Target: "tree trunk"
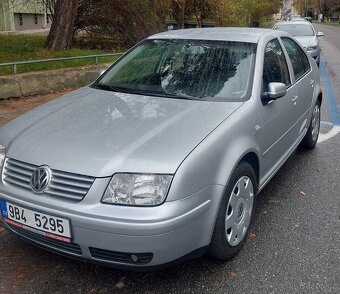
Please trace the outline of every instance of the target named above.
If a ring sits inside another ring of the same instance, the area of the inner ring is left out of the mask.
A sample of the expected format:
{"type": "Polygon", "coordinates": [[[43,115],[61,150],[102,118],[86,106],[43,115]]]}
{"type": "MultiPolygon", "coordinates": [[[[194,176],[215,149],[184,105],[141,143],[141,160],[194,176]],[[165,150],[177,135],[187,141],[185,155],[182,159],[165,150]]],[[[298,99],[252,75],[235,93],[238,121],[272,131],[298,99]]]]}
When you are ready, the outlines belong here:
{"type": "Polygon", "coordinates": [[[45,47],[52,50],[60,50],[69,49],[72,43],[74,32],[74,26],[76,18],[78,5],[78,0],[58,0],[56,5],[55,10],[54,16],[51,28],[45,44],[45,47]]]}

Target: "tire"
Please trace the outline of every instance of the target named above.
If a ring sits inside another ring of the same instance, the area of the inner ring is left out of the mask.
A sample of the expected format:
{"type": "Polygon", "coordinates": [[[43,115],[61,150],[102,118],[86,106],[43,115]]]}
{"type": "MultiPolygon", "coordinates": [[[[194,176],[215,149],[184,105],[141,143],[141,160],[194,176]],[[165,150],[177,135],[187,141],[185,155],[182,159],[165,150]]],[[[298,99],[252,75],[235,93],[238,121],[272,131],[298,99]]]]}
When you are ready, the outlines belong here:
{"type": "Polygon", "coordinates": [[[250,164],[246,162],[241,162],[236,168],[231,177],[228,184],[221,202],[214,229],[211,242],[208,249],[208,254],[213,257],[220,260],[227,260],[233,258],[242,248],[247,238],[254,211],[257,192],[257,183],[254,171],[250,164]]]}
{"type": "Polygon", "coordinates": [[[300,147],[301,147],[308,150],[315,148],[318,139],[320,128],[320,107],[321,105],[319,99],[314,106],[313,109],[311,121],[309,127],[305,136],[302,141],[301,140],[300,147]]]}

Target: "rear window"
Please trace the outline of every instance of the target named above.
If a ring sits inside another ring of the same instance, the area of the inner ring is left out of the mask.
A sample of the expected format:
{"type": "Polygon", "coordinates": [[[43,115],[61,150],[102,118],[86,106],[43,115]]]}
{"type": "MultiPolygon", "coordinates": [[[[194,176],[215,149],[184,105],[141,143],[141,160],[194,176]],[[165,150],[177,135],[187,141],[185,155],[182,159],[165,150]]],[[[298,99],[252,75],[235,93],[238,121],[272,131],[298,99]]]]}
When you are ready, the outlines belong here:
{"type": "Polygon", "coordinates": [[[280,24],[275,27],[275,30],[283,31],[289,33],[294,36],[314,36],[315,34],[315,33],[311,25],[307,24],[280,24]]]}

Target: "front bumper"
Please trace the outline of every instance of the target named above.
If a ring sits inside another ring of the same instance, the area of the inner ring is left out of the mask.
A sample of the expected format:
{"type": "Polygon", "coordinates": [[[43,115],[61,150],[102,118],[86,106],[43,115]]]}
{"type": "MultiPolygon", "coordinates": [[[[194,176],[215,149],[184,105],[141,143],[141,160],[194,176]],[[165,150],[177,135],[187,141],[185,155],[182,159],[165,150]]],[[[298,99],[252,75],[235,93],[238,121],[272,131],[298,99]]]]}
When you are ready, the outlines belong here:
{"type": "Polygon", "coordinates": [[[102,193],[96,193],[96,185],[105,187],[105,183],[97,183],[107,179],[98,179],[82,202],[69,204],[56,199],[48,199],[28,191],[23,193],[21,189],[0,185],[0,198],[31,209],[70,219],[72,228],[72,244],[67,244],[26,232],[6,223],[5,227],[13,232],[30,241],[47,249],[76,258],[120,268],[136,270],[152,268],[172,262],[186,256],[192,252],[196,253],[209,244],[211,237],[220,200],[224,187],[217,185],[209,187],[181,200],[166,202],[162,205],[155,207],[129,207],[101,204],[100,200],[102,193]]]}

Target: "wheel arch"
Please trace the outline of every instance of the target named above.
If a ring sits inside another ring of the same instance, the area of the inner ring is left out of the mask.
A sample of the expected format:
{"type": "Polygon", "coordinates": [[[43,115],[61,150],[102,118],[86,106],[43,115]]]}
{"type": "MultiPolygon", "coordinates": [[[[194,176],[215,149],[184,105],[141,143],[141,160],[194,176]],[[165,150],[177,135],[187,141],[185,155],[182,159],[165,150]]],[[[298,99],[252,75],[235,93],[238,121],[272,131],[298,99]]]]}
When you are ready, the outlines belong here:
{"type": "MultiPolygon", "coordinates": [[[[258,156],[255,152],[251,151],[247,153],[239,160],[239,161],[236,166],[241,162],[243,161],[248,163],[249,164],[250,164],[254,171],[256,178],[257,183],[257,187],[259,186],[260,168],[260,164],[258,156]]],[[[235,166],[234,170],[236,168],[235,166]]]]}
{"type": "Polygon", "coordinates": [[[319,100],[321,106],[322,103],[323,95],[321,91],[318,95],[317,100],[318,102],[319,100]]]}

